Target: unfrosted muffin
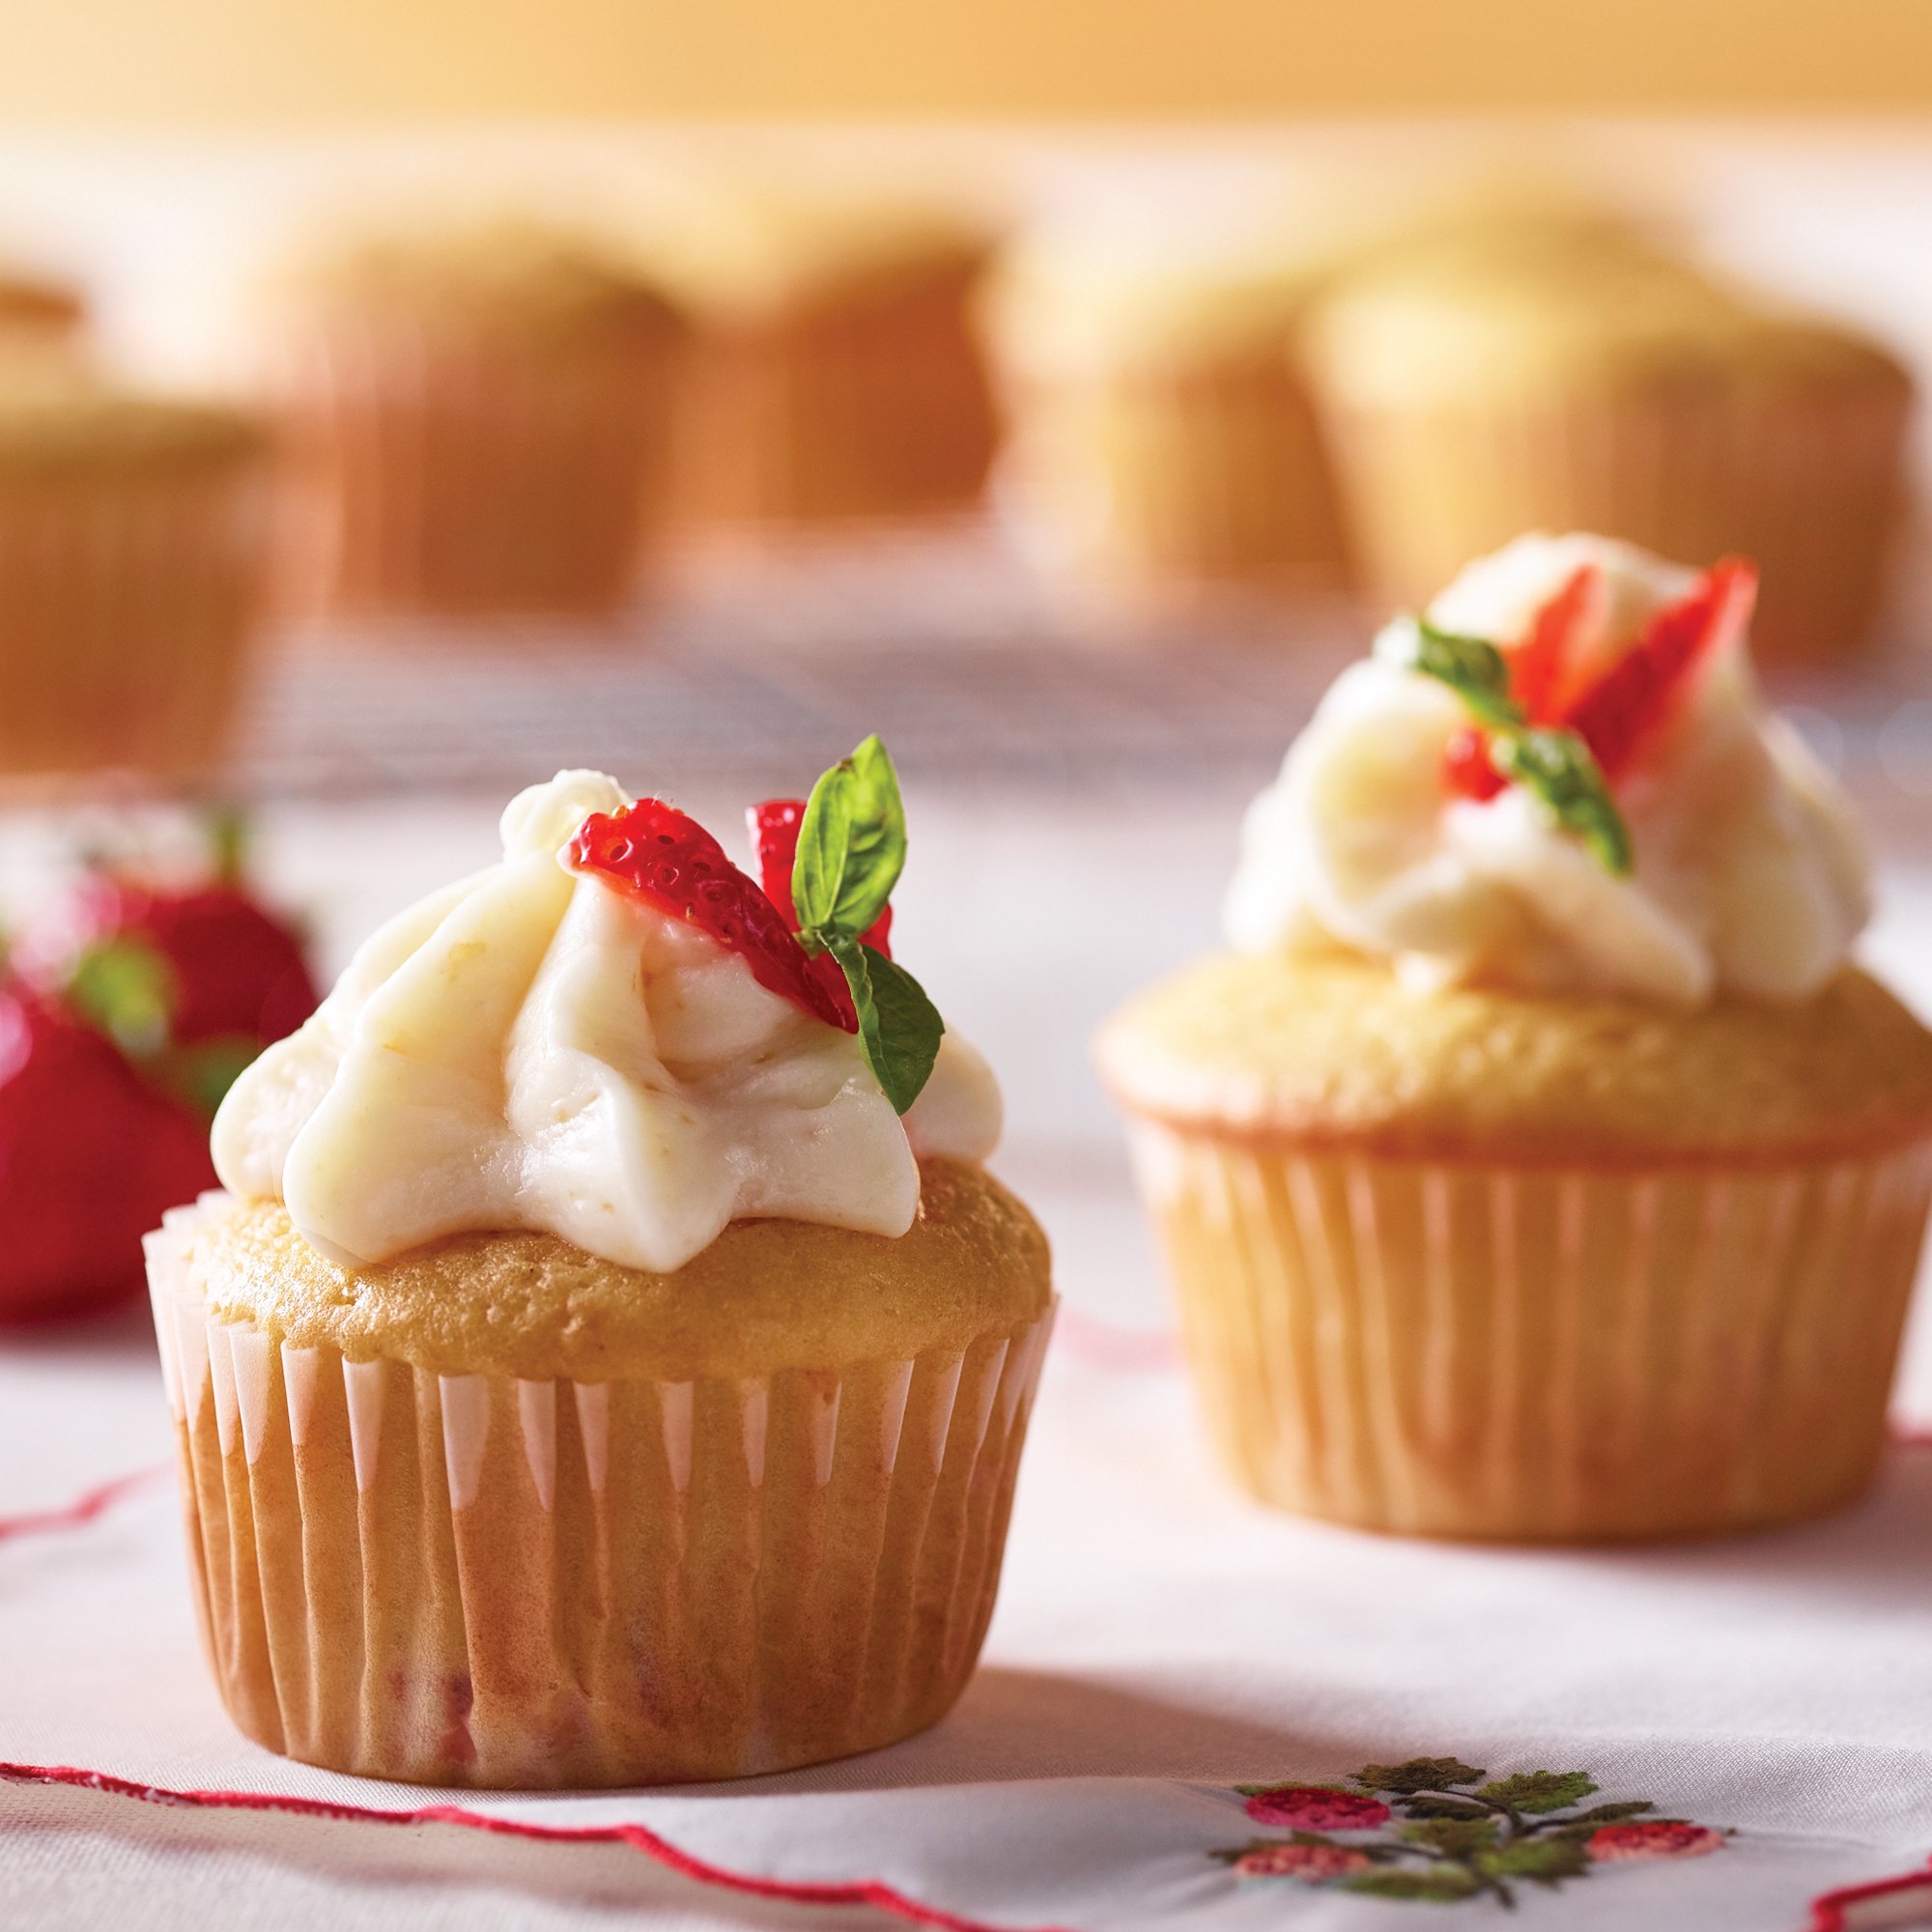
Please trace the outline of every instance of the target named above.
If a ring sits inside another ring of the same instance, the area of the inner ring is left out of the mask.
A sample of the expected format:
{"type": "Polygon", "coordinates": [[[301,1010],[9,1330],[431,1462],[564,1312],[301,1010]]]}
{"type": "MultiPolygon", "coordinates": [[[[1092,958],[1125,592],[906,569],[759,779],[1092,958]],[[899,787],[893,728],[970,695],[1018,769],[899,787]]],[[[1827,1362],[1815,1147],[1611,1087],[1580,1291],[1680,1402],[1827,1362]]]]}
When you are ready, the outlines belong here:
{"type": "Polygon", "coordinates": [[[969,508],[983,492],[998,439],[997,412],[974,317],[974,299],[995,245],[985,225],[932,203],[827,192],[719,192],[700,213],[660,239],[654,259],[691,308],[698,327],[693,387],[679,449],[679,513],[696,526],[815,525],[852,520],[897,520],[969,508]]]}
{"type": "Polygon", "coordinates": [[[1040,237],[1004,269],[989,307],[1014,431],[1008,460],[1017,504],[1052,564],[1106,600],[1131,607],[1191,602],[1206,589],[1268,593],[1338,587],[1345,579],[1345,541],[1325,442],[1294,349],[1301,321],[1335,259],[1289,230],[1151,246],[1140,234],[1123,239],[1040,237]]]}
{"type": "Polygon", "coordinates": [[[1835,787],[1756,697],[1744,646],[1750,573],[1738,565],[1697,576],[1596,538],[1527,539],[1464,573],[1419,622],[1402,618],[1335,687],[1251,813],[1227,919],[1236,952],[1202,962],[1128,1005],[1101,1037],[1102,1066],[1131,1119],[1138,1170],[1170,1260],[1209,1423],[1239,1479],[1268,1501],[1378,1528],[1439,1535],[1576,1539],[1719,1532],[1842,1504],[1870,1479],[1932,1186],[1932,1034],[1847,959],[1867,909],[1859,841],[1835,787]]]}
{"type": "Polygon", "coordinates": [[[1596,528],[1670,555],[1710,557],[1737,552],[1763,559],[1765,580],[1756,636],[1766,653],[1824,657],[1855,649],[1868,635],[1880,604],[1888,550],[1903,508],[1902,455],[1914,386],[1898,359],[1851,329],[1723,288],[1634,236],[1600,224],[1479,222],[1389,253],[1342,282],[1310,324],[1309,358],[1340,469],[1350,526],[1367,577],[1394,604],[1420,601],[1466,559],[1526,529],[1596,528]]]}
{"type": "Polygon", "coordinates": [[[0,361],[0,773],[41,776],[116,769],[173,779],[206,773],[226,748],[266,601],[271,548],[268,438],[256,420],[228,409],[118,389],[31,357],[0,361]]]}
{"type": "Polygon", "coordinates": [[[472,615],[542,612],[598,614],[623,604],[653,552],[662,524],[676,384],[687,330],[676,306],[627,264],[561,232],[508,222],[360,242],[287,274],[265,306],[264,370],[279,400],[302,476],[298,574],[309,592],[347,611],[472,615]]]}
{"type": "MultiPolygon", "coordinates": [[[[151,1282],[181,1448],[191,1559],[216,1678],[238,1725],[270,1747],[342,1771],[444,1784],[622,1785],[775,1771],[893,1742],[941,1718],[970,1675],[992,1605],[1016,1467],[1053,1302],[1045,1237],[980,1164],[999,1133],[999,1096],[982,1061],[939,1025],[873,924],[897,868],[853,852],[834,905],[790,891],[798,802],[764,814],[768,899],[688,817],[595,774],[566,773],[511,805],[501,864],[407,912],[368,941],[313,1019],[241,1078],[215,1122],[215,1161],[229,1192],[171,1216],[151,1242],[151,1282]]],[[[850,823],[867,855],[902,838],[884,753],[862,747],[850,823]]]]}

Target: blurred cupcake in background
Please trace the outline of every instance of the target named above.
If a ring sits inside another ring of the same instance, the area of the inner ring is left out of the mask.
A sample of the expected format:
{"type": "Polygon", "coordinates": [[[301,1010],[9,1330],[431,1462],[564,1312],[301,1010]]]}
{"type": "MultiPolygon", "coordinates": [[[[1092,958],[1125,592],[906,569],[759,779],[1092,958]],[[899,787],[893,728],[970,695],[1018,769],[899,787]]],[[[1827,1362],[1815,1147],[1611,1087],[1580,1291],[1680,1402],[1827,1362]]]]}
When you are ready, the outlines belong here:
{"type": "Polygon", "coordinates": [[[1130,1121],[1137,1171],[1169,1261],[1207,1420],[1238,1481],[1270,1503],[1368,1527],[1416,1534],[1568,1540],[1719,1533],[1840,1506],[1871,1480],[1932,1191],[1932,1033],[1852,959],[1869,906],[1866,864],[1845,797],[1757,695],[1746,644],[1755,573],[1736,560],[1696,573],[1600,537],[1525,538],[1464,569],[1421,615],[1396,619],[1328,694],[1248,817],[1224,923],[1232,945],[1131,1001],[1101,1036],[1100,1062],[1130,1121]]]}
{"type": "Polygon", "coordinates": [[[687,332],[677,307],[629,263],[558,228],[509,219],[372,239],[320,254],[279,281],[267,307],[262,359],[287,428],[298,480],[302,587],[341,611],[454,615],[607,612],[625,603],[662,526],[673,398],[687,332]]]}
{"type": "Polygon", "coordinates": [[[1023,528],[1037,537],[1047,563],[1103,600],[1132,606],[1183,601],[1213,588],[1269,592],[1333,589],[1344,582],[1346,547],[1327,451],[1294,348],[1302,319],[1336,257],[1284,224],[1232,237],[1040,236],[1011,257],[987,306],[1014,430],[1007,465],[1023,528]]]}
{"type": "Polygon", "coordinates": [[[679,514],[696,526],[815,525],[843,520],[891,520],[963,510],[981,497],[999,438],[994,394],[974,321],[974,299],[995,247],[989,226],[936,200],[906,201],[821,187],[809,191],[710,192],[655,240],[659,262],[698,324],[694,382],[679,448],[679,514]]]}
{"type": "Polygon", "coordinates": [[[81,291],[68,281],[0,261],[0,344],[11,352],[39,349],[63,351],[74,348],[87,324],[87,301],[81,291]]]}
{"type": "Polygon", "coordinates": [[[1470,556],[1527,529],[1593,528],[1675,556],[1747,554],[1766,560],[1756,641],[1766,656],[1827,657],[1854,650],[1868,638],[1881,604],[1888,550],[1903,507],[1902,454],[1914,385],[1896,358],[1851,329],[1722,287],[1610,217],[1481,218],[1480,212],[1385,251],[1342,282],[1310,322],[1309,360],[1336,454],[1352,536],[1372,588],[1392,604],[1419,602],[1470,556]]]}
{"type": "Polygon", "coordinates": [[[261,629],[271,554],[270,440],[255,418],[230,409],[117,388],[29,355],[0,360],[0,773],[14,776],[75,775],[116,770],[174,781],[204,777],[225,752],[252,646],[261,629]]]}

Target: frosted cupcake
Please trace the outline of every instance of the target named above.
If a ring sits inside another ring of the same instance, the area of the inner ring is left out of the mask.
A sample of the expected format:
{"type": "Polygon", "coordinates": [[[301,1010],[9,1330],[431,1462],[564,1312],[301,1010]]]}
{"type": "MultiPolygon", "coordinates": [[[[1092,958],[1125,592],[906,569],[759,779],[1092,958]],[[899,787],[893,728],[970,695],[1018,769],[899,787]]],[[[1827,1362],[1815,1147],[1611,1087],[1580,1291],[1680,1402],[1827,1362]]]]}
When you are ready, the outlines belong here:
{"type": "Polygon", "coordinates": [[[1310,326],[1309,353],[1365,574],[1395,604],[1421,600],[1463,563],[1526,528],[1597,528],[1673,556],[1750,554],[1765,562],[1757,642],[1768,653],[1821,656],[1853,650],[1868,634],[1881,601],[1888,550],[1903,508],[1902,457],[1913,385],[1896,358],[1851,329],[1722,288],[1638,240],[1602,225],[1500,223],[1396,250],[1340,286],[1310,326]]]}
{"type": "Polygon", "coordinates": [[[217,1683],[238,1725],[270,1748],[336,1769],[430,1783],[535,1786],[636,1784],[767,1773],[890,1743],[937,1720],[965,1685],[990,1614],[1018,1457],[1052,1305],[1045,1240],[1025,1209],[983,1171],[1001,1118],[992,1076],[888,955],[886,900],[905,851],[892,767],[873,739],[799,802],[759,810],[765,895],[691,818],[594,773],[563,773],[508,808],[502,862],[406,912],[368,941],[312,1020],[242,1074],[214,1123],[215,1163],[228,1191],[172,1216],[151,1242],[151,1284],[178,1431],[193,1574],[217,1683]]]}
{"type": "Polygon", "coordinates": [[[723,192],[655,257],[699,326],[694,382],[680,450],[678,497],[681,514],[696,526],[817,525],[844,520],[895,520],[967,509],[984,490],[999,433],[990,379],[974,320],[974,299],[994,245],[984,226],[935,205],[877,197],[723,192]]]}
{"type": "Polygon", "coordinates": [[[354,245],[288,276],[266,307],[264,363],[288,423],[304,488],[298,574],[305,589],[344,611],[465,615],[606,612],[623,604],[653,552],[661,526],[684,325],[673,304],[629,267],[564,234],[501,223],[354,245]]]}
{"type": "Polygon", "coordinates": [[[1226,917],[1235,948],[1141,995],[1109,1024],[1099,1048],[1173,1270],[1208,1422],[1238,1479],[1267,1501],[1377,1528],[1447,1536],[1579,1539],[1690,1534],[1766,1523],[1847,1502],[1871,1477],[1932,1182],[1932,1035],[1849,959],[1867,909],[1865,868],[1844,799],[1755,693],[1745,644],[1753,573],[1741,563],[1693,574],[1601,538],[1525,538],[1466,571],[1419,618],[1399,618],[1337,683],[1250,814],[1226,917]]]}
{"type": "Polygon", "coordinates": [[[37,359],[0,361],[0,773],[37,776],[120,770],[174,780],[203,776],[226,750],[263,617],[271,559],[269,451],[261,425],[234,411],[108,387],[37,359]]]}
{"type": "Polygon", "coordinates": [[[1181,604],[1221,588],[1265,593],[1336,587],[1343,581],[1345,545],[1327,450],[1295,350],[1299,324],[1333,262],[1289,233],[1266,232],[1151,250],[1141,234],[1109,246],[1099,238],[1040,238],[1004,270],[989,309],[1015,429],[1008,462],[1018,506],[1040,535],[1049,562],[1108,602],[1133,607],[1181,604]]]}

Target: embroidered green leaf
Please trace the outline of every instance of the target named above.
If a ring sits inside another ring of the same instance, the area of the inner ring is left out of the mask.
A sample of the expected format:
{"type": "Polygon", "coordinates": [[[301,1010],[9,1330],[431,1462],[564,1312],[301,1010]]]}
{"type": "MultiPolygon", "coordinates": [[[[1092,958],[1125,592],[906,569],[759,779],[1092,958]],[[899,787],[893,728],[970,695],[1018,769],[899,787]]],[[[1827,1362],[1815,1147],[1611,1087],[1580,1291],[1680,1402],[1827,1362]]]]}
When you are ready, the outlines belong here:
{"type": "Polygon", "coordinates": [[[1523,1838],[1492,1850],[1477,1852],[1474,1861],[1477,1869],[1491,1876],[1527,1879],[1538,1884],[1554,1887],[1566,1879],[1582,1875],[1588,1870],[1589,1857],[1581,1843],[1555,1835],[1523,1838]]]}
{"type": "Polygon", "coordinates": [[[944,1031],[943,1020],[916,980],[878,951],[843,934],[827,934],[822,941],[844,974],[859,1022],[861,1039],[873,1073],[897,1114],[906,1114],[930,1077],[944,1031]]]}
{"type": "Polygon", "coordinates": [[[903,807],[895,768],[881,739],[872,734],[848,756],[823,774],[813,787],[801,822],[792,881],[793,908],[800,926],[859,937],[879,918],[903,868],[907,846],[903,807]]]}
{"type": "Polygon", "coordinates": [[[1475,1783],[1488,1776],[1485,1770],[1465,1765],[1454,1757],[1418,1758],[1392,1765],[1369,1764],[1353,1775],[1353,1781],[1368,1791],[1411,1794],[1448,1789],[1475,1783]]]}
{"type": "Polygon", "coordinates": [[[1413,639],[1406,662],[1411,669],[1448,685],[1481,722],[1497,726],[1518,726],[1525,723],[1522,709],[1511,696],[1509,664],[1501,652],[1491,640],[1446,632],[1420,615],[1413,620],[1413,639]]]}
{"type": "Polygon", "coordinates": [[[1492,1815],[1487,1808],[1471,1800],[1432,1795],[1422,1795],[1400,1800],[1400,1806],[1405,1815],[1413,1819],[1484,1819],[1492,1815]]]}
{"type": "Polygon", "coordinates": [[[1651,1801],[1615,1802],[1594,1806],[1578,1814],[1570,1824],[1576,1826],[1594,1826],[1598,1824],[1620,1821],[1653,1811],[1656,1807],[1651,1801]]]}
{"type": "Polygon", "coordinates": [[[1501,1821],[1488,1815],[1471,1819],[1435,1819],[1407,1824],[1401,1829],[1399,1835],[1406,1842],[1426,1847],[1445,1857],[1459,1858],[1497,1843],[1501,1821]]]}
{"type": "Polygon", "coordinates": [[[1476,1894],[1480,1882],[1475,1875],[1456,1865],[1442,1865],[1424,1870],[1385,1869],[1357,1874],[1344,1881],[1344,1890],[1392,1899],[1447,1903],[1464,1900],[1476,1894]]]}
{"type": "Polygon", "coordinates": [[[1498,773],[1537,797],[1563,829],[1580,838],[1605,870],[1620,877],[1632,871],[1634,857],[1630,833],[1601,770],[1581,736],[1566,728],[1501,730],[1492,739],[1491,755],[1498,773]]]}
{"type": "Polygon", "coordinates": [[[1525,1813],[1546,1814],[1565,1809],[1598,1791],[1600,1787],[1582,1772],[1560,1773],[1538,1771],[1519,1774],[1485,1785],[1477,1796],[1525,1813]]]}

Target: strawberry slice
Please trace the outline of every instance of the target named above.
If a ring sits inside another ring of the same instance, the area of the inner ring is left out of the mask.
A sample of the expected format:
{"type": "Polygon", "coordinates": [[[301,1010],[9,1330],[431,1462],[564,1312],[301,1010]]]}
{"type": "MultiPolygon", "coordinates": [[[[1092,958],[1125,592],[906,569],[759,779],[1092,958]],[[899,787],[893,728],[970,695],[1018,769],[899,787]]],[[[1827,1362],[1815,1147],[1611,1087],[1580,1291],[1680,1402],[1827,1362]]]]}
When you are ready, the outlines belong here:
{"type": "Polygon", "coordinates": [[[1512,695],[1533,725],[1552,722],[1568,667],[1574,658],[1573,642],[1594,612],[1603,580],[1600,566],[1587,562],[1577,569],[1558,591],[1540,608],[1522,643],[1510,653],[1512,695]]]}
{"type": "MultiPolygon", "coordinates": [[[[796,929],[797,923],[792,896],[792,881],[798,841],[807,801],[792,798],[764,801],[747,810],[749,829],[765,894],[796,929]]],[[[889,905],[862,937],[862,943],[891,957],[890,936],[893,915],[889,905]]]]}
{"type": "Polygon", "coordinates": [[[1755,566],[1742,559],[1726,558],[1706,571],[1687,595],[1656,614],[1639,642],[1568,706],[1562,722],[1585,741],[1605,777],[1612,781],[1627,768],[1645,740],[1667,716],[1693,668],[1745,630],[1755,599],[1757,581],[1755,566]]]}
{"type": "MultiPolygon", "coordinates": [[[[1572,656],[1575,638],[1593,612],[1601,582],[1600,566],[1585,562],[1537,610],[1523,641],[1505,652],[1510,668],[1511,696],[1530,724],[1548,724],[1572,656]]],[[[1484,802],[1498,796],[1507,783],[1494,768],[1487,731],[1472,724],[1457,731],[1445,752],[1443,777],[1450,795],[1484,802]]]]}
{"type": "Polygon", "coordinates": [[[838,999],[796,938],[786,919],[761,889],[730,860],[717,840],[692,817],[662,801],[644,798],[616,814],[593,813],[584,820],[566,850],[572,870],[603,876],[667,913],[686,921],[744,958],[756,980],[813,1017],[851,1033],[859,1025],[840,975],[838,999]]]}

